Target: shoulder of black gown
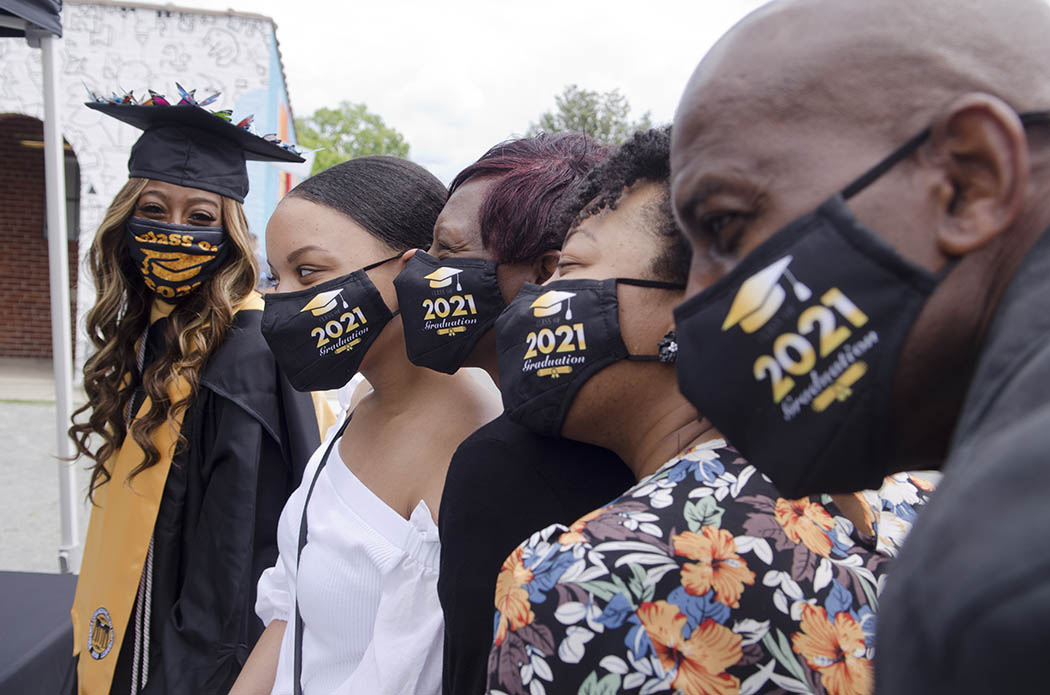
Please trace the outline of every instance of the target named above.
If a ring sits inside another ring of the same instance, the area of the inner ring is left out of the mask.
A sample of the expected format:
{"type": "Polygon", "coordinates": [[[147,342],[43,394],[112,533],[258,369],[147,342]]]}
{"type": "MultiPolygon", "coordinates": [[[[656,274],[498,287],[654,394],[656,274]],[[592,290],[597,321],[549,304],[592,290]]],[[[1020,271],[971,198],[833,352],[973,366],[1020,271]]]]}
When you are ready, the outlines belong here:
{"type": "Polygon", "coordinates": [[[261,310],[242,310],[237,313],[222,345],[212,356],[202,372],[200,384],[235,404],[253,417],[283,450],[295,469],[297,482],[307,460],[320,443],[320,436],[316,413],[311,395],[293,389],[281,372],[260,330],[262,314],[261,310]]]}

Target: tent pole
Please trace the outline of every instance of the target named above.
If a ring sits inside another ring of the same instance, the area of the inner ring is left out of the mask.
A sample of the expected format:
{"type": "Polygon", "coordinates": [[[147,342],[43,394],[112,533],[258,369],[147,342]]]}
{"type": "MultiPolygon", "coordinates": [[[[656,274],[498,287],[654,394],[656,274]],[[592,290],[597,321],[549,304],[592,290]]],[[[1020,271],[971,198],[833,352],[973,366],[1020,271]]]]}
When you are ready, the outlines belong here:
{"type": "Polygon", "coordinates": [[[53,368],[56,393],[56,423],[61,529],[61,544],[59,548],[59,569],[63,574],[79,570],[80,554],[77,509],[74,493],[76,485],[75,470],[71,458],[73,453],[70,439],[66,434],[72,414],[72,370],[68,252],[66,209],[64,147],[59,110],[58,49],[60,38],[45,36],[40,39],[43,73],[46,208],[48,239],[53,368]]]}

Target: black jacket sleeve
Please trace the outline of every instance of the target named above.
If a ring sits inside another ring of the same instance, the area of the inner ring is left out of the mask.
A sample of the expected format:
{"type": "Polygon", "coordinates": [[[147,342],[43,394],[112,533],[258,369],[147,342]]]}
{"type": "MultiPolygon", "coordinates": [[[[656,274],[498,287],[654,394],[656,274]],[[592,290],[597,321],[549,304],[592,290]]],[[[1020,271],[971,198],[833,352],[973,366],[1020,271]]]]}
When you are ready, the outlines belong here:
{"type": "Polygon", "coordinates": [[[1046,573],[1045,569],[1040,575],[1031,577],[1027,587],[1014,593],[1008,592],[997,597],[998,604],[981,615],[966,629],[960,652],[956,656],[956,665],[946,677],[954,681],[954,685],[943,688],[943,692],[962,693],[1014,693],[1037,692],[1046,687],[1046,667],[1047,627],[1050,623],[1050,584],[1045,581],[1046,573]]]}

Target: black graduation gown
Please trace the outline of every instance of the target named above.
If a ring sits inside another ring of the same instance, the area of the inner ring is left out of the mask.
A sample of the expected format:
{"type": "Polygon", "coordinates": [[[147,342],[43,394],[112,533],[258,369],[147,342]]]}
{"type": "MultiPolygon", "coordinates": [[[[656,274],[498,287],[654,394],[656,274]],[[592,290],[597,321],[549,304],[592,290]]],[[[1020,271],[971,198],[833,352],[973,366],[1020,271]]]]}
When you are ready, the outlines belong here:
{"type": "MultiPolygon", "coordinates": [[[[295,391],[281,374],[259,330],[262,311],[246,310],[237,313],[226,339],[204,368],[197,396],[185,415],[181,431],[187,442],[173,459],[155,524],[148,683],[141,692],[153,695],[184,693],[226,695],[264,627],[254,612],[256,585],[261,573],[276,562],[278,554],[276,535],[279,516],[289,495],[298,487],[306,462],[321,441],[311,395],[295,391]]],[[[134,631],[128,629],[117,665],[111,692],[121,695],[130,691],[134,631]]]]}

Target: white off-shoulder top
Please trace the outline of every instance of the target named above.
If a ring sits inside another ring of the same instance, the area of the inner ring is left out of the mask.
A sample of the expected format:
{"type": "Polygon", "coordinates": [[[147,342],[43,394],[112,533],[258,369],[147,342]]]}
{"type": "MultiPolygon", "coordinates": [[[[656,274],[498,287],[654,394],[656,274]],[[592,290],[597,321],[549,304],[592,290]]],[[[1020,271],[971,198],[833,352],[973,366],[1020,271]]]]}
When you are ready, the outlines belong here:
{"type": "Polygon", "coordinates": [[[443,620],[436,588],[440,553],[437,527],[425,502],[421,500],[407,520],[366,487],[341,460],[337,443],[318,478],[308,509],[308,535],[300,563],[300,578],[296,577],[296,556],[303,503],[322,456],[338,428],[333,428],[308,464],[301,486],[293,493],[282,512],[278,530],[279,557],[275,566],[265,571],[259,581],[256,612],[266,625],[275,619],[288,621],[282,642],[273,695],[293,694],[294,604],[297,595],[304,626],[302,682],[304,695],[439,693],[441,686],[443,620]]]}

